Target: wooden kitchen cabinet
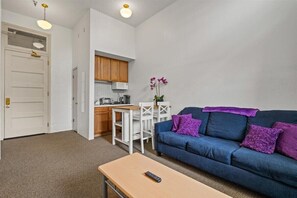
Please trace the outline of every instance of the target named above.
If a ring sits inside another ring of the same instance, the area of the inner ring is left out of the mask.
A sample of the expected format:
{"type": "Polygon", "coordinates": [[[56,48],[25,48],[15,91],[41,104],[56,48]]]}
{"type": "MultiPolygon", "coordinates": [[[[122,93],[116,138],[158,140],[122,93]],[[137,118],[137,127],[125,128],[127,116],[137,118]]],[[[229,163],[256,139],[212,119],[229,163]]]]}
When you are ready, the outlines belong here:
{"type": "Polygon", "coordinates": [[[117,82],[119,78],[119,74],[120,70],[119,69],[120,61],[118,60],[112,59],[111,62],[111,81],[113,82],[117,82]]]}
{"type": "Polygon", "coordinates": [[[128,62],[104,57],[96,56],[95,57],[95,80],[107,81],[116,82],[128,82],[128,62]]]}
{"type": "Polygon", "coordinates": [[[111,79],[111,59],[104,57],[96,56],[95,59],[95,80],[110,81],[111,79]]]}
{"type": "Polygon", "coordinates": [[[103,135],[105,133],[109,132],[109,108],[107,107],[97,107],[99,108],[95,108],[94,117],[94,135],[95,137],[103,135]]]}
{"type": "Polygon", "coordinates": [[[95,56],[95,70],[94,74],[95,76],[95,80],[99,80],[100,78],[100,57],[99,56],[95,56]]]}
{"type": "Polygon", "coordinates": [[[128,62],[122,61],[120,61],[119,66],[119,82],[126,82],[127,84],[128,80],[128,62]]]}
{"type": "MultiPolygon", "coordinates": [[[[112,131],[112,108],[115,108],[113,107],[95,107],[94,114],[94,136],[97,137],[103,135],[112,131]]],[[[121,113],[117,113],[116,115],[116,119],[117,121],[121,121],[122,117],[121,113]]],[[[119,127],[117,130],[121,130],[119,127]]]]}
{"type": "MultiPolygon", "coordinates": [[[[114,107],[109,107],[109,130],[112,131],[112,108],[114,107]]],[[[122,117],[121,113],[116,113],[116,121],[121,121],[122,117]]]]}

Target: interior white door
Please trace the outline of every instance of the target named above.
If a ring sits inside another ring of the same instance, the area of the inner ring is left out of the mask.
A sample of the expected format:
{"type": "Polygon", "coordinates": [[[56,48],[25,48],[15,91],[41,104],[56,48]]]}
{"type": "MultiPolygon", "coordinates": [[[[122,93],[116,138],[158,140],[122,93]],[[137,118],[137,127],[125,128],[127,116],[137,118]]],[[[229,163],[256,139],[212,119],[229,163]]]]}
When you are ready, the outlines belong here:
{"type": "Polygon", "coordinates": [[[6,50],[5,53],[5,133],[4,137],[7,138],[17,137],[44,133],[48,133],[48,58],[44,56],[37,57],[31,56],[31,54],[6,50]]]}
{"type": "Polygon", "coordinates": [[[73,120],[73,130],[76,131],[77,131],[77,110],[78,106],[77,93],[77,69],[75,69],[73,70],[72,87],[72,91],[73,97],[72,104],[73,112],[72,110],[73,120]]]}

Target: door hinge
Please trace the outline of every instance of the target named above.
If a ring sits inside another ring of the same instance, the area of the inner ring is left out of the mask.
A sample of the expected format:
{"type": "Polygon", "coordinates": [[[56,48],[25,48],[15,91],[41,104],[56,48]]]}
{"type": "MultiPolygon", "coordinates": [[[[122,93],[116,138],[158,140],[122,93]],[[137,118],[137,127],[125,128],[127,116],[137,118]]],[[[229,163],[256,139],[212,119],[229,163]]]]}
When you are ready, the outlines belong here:
{"type": "Polygon", "coordinates": [[[73,122],[75,122],[75,119],[73,119],[73,122]]]}
{"type": "Polygon", "coordinates": [[[49,92],[47,92],[47,96],[49,96],[49,92]]]}
{"type": "Polygon", "coordinates": [[[50,65],[50,61],[48,59],[48,67],[50,65]]]}
{"type": "Polygon", "coordinates": [[[47,122],[47,127],[49,127],[49,122],[47,122]]]}

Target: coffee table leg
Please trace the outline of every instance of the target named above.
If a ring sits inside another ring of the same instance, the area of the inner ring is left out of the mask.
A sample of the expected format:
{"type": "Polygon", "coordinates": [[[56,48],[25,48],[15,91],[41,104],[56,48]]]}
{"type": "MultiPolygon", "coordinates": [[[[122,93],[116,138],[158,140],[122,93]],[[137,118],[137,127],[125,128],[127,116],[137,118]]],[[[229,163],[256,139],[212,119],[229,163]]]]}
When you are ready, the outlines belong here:
{"type": "Polygon", "coordinates": [[[102,186],[102,198],[108,198],[107,184],[106,183],[107,178],[103,175],[102,179],[103,177],[102,186]]]}

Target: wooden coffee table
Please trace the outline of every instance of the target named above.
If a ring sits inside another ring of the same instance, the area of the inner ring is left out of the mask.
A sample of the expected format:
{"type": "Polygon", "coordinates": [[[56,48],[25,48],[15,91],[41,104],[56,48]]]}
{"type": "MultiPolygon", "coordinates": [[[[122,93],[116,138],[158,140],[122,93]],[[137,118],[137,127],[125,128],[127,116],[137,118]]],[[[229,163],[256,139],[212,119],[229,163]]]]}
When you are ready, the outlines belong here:
{"type": "Polygon", "coordinates": [[[230,197],[193,179],[180,173],[157,162],[138,153],[134,153],[134,154],[121,158],[105,164],[98,167],[98,169],[103,175],[103,184],[102,195],[104,198],[108,196],[107,191],[107,185],[111,187],[120,197],[149,198],[165,198],[184,197],[189,198],[193,197],[222,198],[230,197]],[[162,181],[158,183],[145,176],[145,171],[149,171],[161,177],[162,181]]]}

